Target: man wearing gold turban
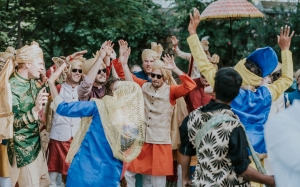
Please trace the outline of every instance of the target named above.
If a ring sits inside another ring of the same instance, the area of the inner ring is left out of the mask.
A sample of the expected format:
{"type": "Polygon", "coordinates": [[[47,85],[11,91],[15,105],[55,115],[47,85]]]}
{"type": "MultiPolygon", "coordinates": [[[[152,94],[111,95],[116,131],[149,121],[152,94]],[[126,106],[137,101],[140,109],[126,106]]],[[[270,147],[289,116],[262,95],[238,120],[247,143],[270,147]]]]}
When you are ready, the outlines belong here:
{"type": "Polygon", "coordinates": [[[14,115],[13,129],[14,133],[13,138],[8,140],[8,155],[10,166],[10,176],[13,187],[18,181],[19,187],[49,187],[49,178],[47,164],[42,152],[41,147],[39,131],[39,124],[38,113],[42,110],[43,104],[46,104],[48,97],[48,93],[45,93],[45,87],[39,91],[34,81],[39,78],[41,73],[44,71],[44,65],[43,52],[38,43],[32,41],[32,45],[27,45],[16,51],[16,60],[18,64],[18,70],[11,75],[9,82],[11,86],[12,102],[12,112],[14,115]]]}
{"type": "Polygon", "coordinates": [[[1,89],[0,96],[1,103],[0,110],[0,186],[11,186],[9,175],[9,168],[8,161],[7,148],[6,144],[7,140],[3,140],[1,139],[12,138],[12,125],[13,117],[11,109],[11,102],[8,102],[7,99],[8,95],[11,95],[11,93],[8,82],[10,76],[14,70],[15,51],[13,47],[8,47],[5,52],[0,52],[0,91],[1,89]]]}
{"type": "MultiPolygon", "coordinates": [[[[154,63],[155,60],[160,59],[163,49],[163,48],[161,45],[154,42],[151,42],[151,49],[147,49],[143,50],[141,57],[142,57],[142,68],[143,70],[139,72],[133,73],[136,77],[140,78],[149,82],[151,82],[151,77],[152,67],[154,63]]],[[[127,47],[127,46],[128,45],[124,46],[127,47]]],[[[127,42],[126,43],[127,45],[127,42]]]]}
{"type": "MultiPolygon", "coordinates": [[[[194,88],[195,88],[195,84],[193,80],[176,67],[173,57],[167,56],[163,58],[165,62],[159,60],[155,60],[152,67],[151,76],[151,83],[138,78],[131,74],[127,63],[130,52],[128,48],[125,53],[118,58],[122,65],[122,67],[116,67],[116,71],[121,78],[124,70],[125,79],[127,80],[134,81],[142,87],[144,98],[146,129],[146,139],[141,152],[137,159],[130,163],[128,170],[125,174],[126,180],[129,187],[135,186],[135,177],[136,173],[144,174],[143,181],[143,186],[149,186],[160,187],[166,185],[166,175],[173,175],[173,163],[171,137],[171,127],[174,105],[176,104],[176,100],[186,94],[194,88]],[[172,71],[178,75],[183,84],[181,85],[172,85],[172,82],[175,82],[172,76],[172,71]]],[[[156,54],[155,56],[160,56],[160,54],[156,54]]]]}
{"type": "MultiPolygon", "coordinates": [[[[81,120],[80,118],[74,118],[64,117],[54,112],[51,128],[50,135],[50,140],[48,146],[47,154],[48,160],[48,168],[50,180],[50,187],[56,187],[56,182],[60,172],[65,180],[67,173],[70,164],[65,161],[70,145],[74,137],[80,126],[81,120]]],[[[81,57],[82,58],[76,58],[68,62],[71,66],[71,71],[67,73],[67,77],[65,82],[61,84],[58,91],[60,97],[67,101],[78,101],[78,95],[77,91],[82,77],[82,66],[85,59],[81,57]]],[[[53,58],[54,61],[57,58],[53,58]]]]}

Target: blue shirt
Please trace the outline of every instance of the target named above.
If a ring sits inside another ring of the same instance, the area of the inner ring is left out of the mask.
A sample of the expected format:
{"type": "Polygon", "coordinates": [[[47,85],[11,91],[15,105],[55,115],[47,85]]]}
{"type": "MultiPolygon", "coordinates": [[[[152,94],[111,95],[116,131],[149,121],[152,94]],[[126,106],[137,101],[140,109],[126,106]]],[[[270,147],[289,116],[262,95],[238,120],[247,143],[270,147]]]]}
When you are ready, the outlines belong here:
{"type": "Polygon", "coordinates": [[[92,121],[88,130],[77,153],[75,155],[68,171],[67,183],[66,186],[69,187],[90,187],[94,186],[101,187],[118,187],[122,171],[123,163],[119,160],[113,156],[113,153],[107,140],[105,134],[100,117],[97,107],[94,101],[82,101],[78,102],[62,102],[58,107],[56,111],[59,115],[63,116],[72,117],[92,117],[92,121]]]}
{"type": "Polygon", "coordinates": [[[140,72],[133,73],[136,77],[141,79],[146,80],[149,82],[151,82],[151,78],[148,76],[149,75],[144,72],[144,71],[140,71],[140,72]]]}
{"type": "Polygon", "coordinates": [[[298,87],[296,87],[296,90],[292,92],[287,94],[288,95],[288,99],[291,105],[292,105],[294,100],[297,99],[295,100],[300,100],[300,89],[299,91],[298,87]]]}
{"type": "Polygon", "coordinates": [[[262,154],[267,152],[264,139],[264,126],[268,118],[269,113],[271,108],[272,100],[271,94],[267,87],[261,86],[254,92],[250,90],[245,90],[241,88],[237,97],[232,101],[231,106],[235,114],[237,114],[240,120],[245,127],[248,137],[255,151],[262,154]]]}

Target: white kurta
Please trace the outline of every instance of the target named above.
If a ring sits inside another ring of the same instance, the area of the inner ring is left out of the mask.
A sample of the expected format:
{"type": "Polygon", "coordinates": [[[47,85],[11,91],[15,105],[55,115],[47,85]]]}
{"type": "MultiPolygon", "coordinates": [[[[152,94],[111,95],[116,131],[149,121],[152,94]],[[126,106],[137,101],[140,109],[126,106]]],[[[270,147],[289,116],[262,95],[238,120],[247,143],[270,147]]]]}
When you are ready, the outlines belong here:
{"type": "Polygon", "coordinates": [[[299,186],[300,182],[300,149],[299,145],[300,141],[300,117],[299,113],[300,109],[300,101],[295,101],[292,106],[285,110],[270,118],[267,123],[265,127],[265,137],[267,148],[268,156],[272,165],[275,177],[276,185],[278,187],[294,187],[299,186]]]}

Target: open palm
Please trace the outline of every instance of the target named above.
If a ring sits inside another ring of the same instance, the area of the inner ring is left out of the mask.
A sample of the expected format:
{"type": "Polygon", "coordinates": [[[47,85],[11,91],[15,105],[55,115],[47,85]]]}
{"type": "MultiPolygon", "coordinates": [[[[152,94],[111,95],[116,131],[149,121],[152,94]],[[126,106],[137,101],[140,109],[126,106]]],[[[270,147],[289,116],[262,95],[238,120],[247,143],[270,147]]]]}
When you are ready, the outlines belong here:
{"type": "Polygon", "coordinates": [[[165,67],[163,68],[167,69],[172,70],[176,68],[177,67],[174,60],[174,56],[171,56],[167,54],[168,55],[166,55],[163,57],[162,58],[165,63],[165,67]]]}

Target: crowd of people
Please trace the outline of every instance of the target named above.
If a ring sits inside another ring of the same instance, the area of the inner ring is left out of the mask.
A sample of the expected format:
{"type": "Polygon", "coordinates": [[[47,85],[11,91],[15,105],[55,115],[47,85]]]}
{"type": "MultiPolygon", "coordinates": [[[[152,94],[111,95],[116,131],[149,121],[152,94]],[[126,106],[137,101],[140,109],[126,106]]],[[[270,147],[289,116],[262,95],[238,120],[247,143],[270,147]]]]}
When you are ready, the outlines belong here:
{"type": "Polygon", "coordinates": [[[61,180],[67,187],[110,186],[134,187],[205,186],[239,187],[262,186],[297,187],[300,182],[300,153],[297,146],[300,141],[300,127],[297,120],[297,113],[300,108],[300,70],[296,71],[295,78],[298,87],[292,93],[284,93],[293,84],[293,65],[292,54],[289,49],[294,32],[287,26],[281,28],[277,39],[281,52],[281,64],[273,48],[267,47],[258,48],[247,57],[239,61],[234,67],[218,68],[220,57],[216,54],[210,55],[207,38],[200,41],[196,32],[200,22],[200,12],[194,8],[188,28],[189,36],[187,40],[191,53],[182,52],[178,46],[179,42],[175,36],[171,37],[174,53],[180,57],[189,61],[188,73],[181,71],[177,66],[173,56],[166,54],[162,56],[163,46],[152,41],[150,49],[144,49],[141,55],[142,67],[135,65],[129,68],[128,61],[131,53],[130,44],[123,40],[119,40],[119,56],[115,53],[113,43],[109,40],[104,42],[93,58],[85,59],[86,50],[77,52],[65,57],[52,57],[53,65],[46,71],[43,52],[38,43],[34,42],[17,50],[11,47],[0,54],[0,187],[57,187],[58,176],[62,176],[61,180]],[[50,139],[45,148],[42,146],[40,133],[48,130],[50,139]]]}

